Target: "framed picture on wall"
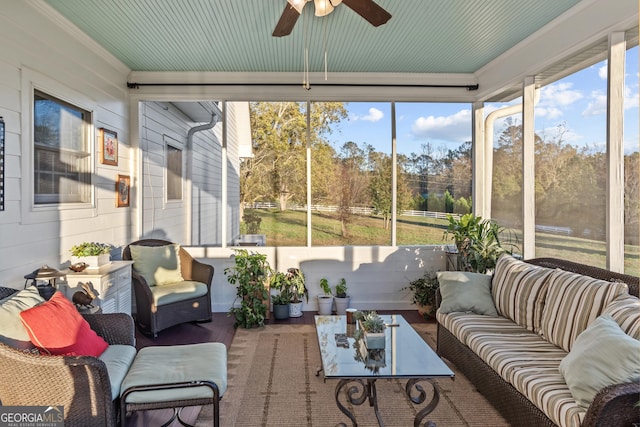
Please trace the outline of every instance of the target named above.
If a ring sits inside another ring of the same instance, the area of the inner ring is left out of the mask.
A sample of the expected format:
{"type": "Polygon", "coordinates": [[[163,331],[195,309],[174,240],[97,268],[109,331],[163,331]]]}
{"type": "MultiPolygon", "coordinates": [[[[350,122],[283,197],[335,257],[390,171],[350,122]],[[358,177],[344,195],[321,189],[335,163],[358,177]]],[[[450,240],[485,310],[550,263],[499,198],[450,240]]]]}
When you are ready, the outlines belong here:
{"type": "Polygon", "coordinates": [[[101,156],[101,164],[111,165],[118,166],[118,146],[117,133],[113,131],[104,128],[100,128],[101,156]]]}
{"type": "Polygon", "coordinates": [[[116,189],[117,207],[128,207],[130,203],[130,176],[126,175],[122,175],[118,174],[116,182],[116,189]]]}

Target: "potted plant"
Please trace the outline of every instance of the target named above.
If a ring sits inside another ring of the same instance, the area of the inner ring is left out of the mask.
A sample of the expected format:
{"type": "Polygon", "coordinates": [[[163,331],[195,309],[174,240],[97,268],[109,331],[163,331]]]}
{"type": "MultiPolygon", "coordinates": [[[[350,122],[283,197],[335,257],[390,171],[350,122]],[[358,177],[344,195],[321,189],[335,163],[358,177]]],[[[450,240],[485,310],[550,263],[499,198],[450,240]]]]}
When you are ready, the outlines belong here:
{"type": "Polygon", "coordinates": [[[108,244],[95,242],[85,242],[72,246],[70,251],[72,256],[71,261],[72,264],[84,263],[87,268],[97,268],[110,262],[110,255],[112,248],[112,246],[108,244]]]}
{"type": "MultiPolygon", "coordinates": [[[[457,218],[447,214],[448,224],[444,235],[453,237],[457,251],[457,269],[463,271],[486,273],[493,270],[499,257],[506,253],[511,254],[516,245],[511,243],[504,246],[500,236],[508,230],[498,225],[495,221],[468,213],[457,218]]],[[[515,235],[512,240],[518,241],[515,235]]],[[[510,237],[513,234],[509,232],[510,237]]]]}
{"type": "Polygon", "coordinates": [[[349,306],[350,301],[350,297],[347,293],[347,287],[346,280],[342,277],[334,289],[335,291],[335,295],[334,299],[336,308],[336,314],[341,315],[346,315],[346,310],[349,306]]]}
{"type": "Polygon", "coordinates": [[[427,271],[420,277],[409,282],[409,285],[401,289],[401,291],[409,290],[412,294],[412,303],[416,305],[421,316],[426,319],[434,319],[436,308],[436,296],[439,286],[436,272],[432,271],[427,271]]]}
{"type": "Polygon", "coordinates": [[[275,320],[285,320],[289,318],[291,295],[289,283],[286,279],[286,274],[279,272],[273,274],[271,282],[271,289],[279,290],[279,293],[272,295],[273,314],[275,320]]]}
{"type": "Polygon", "coordinates": [[[297,268],[289,268],[285,274],[285,278],[290,294],[289,317],[300,317],[303,315],[302,310],[303,301],[302,300],[303,296],[308,303],[308,291],[305,285],[305,277],[301,270],[297,268]]]}
{"type": "Polygon", "coordinates": [[[320,286],[324,294],[318,294],[318,311],[319,315],[331,315],[332,311],[333,301],[333,295],[329,284],[327,278],[322,278],[320,281],[320,286]]]}
{"type": "Polygon", "coordinates": [[[368,350],[383,349],[385,348],[385,333],[386,325],[382,317],[375,311],[370,311],[368,312],[360,312],[358,321],[359,327],[355,334],[355,339],[363,339],[365,345],[368,350]]]}
{"type": "Polygon", "coordinates": [[[237,249],[235,256],[235,265],[225,269],[224,273],[229,283],[236,286],[236,298],[233,305],[228,312],[229,316],[234,316],[236,320],[234,326],[248,328],[264,325],[264,320],[268,317],[269,291],[269,281],[273,272],[264,254],[251,253],[243,249],[237,249]],[[239,301],[240,306],[235,305],[239,301]]]}

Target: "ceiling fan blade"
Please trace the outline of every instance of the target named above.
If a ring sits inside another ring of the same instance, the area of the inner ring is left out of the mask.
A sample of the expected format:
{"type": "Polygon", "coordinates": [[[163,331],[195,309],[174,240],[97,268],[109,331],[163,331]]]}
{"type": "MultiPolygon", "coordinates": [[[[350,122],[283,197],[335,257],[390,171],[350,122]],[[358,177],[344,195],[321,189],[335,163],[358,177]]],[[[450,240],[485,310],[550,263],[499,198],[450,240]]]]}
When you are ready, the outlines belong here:
{"type": "Polygon", "coordinates": [[[342,0],[342,2],[366,20],[375,27],[385,24],[392,16],[392,15],[373,1],[371,0],[342,0]]]}
{"type": "Polygon", "coordinates": [[[300,15],[298,11],[288,3],[287,3],[283,12],[271,36],[280,37],[289,35],[292,31],[300,15]]]}

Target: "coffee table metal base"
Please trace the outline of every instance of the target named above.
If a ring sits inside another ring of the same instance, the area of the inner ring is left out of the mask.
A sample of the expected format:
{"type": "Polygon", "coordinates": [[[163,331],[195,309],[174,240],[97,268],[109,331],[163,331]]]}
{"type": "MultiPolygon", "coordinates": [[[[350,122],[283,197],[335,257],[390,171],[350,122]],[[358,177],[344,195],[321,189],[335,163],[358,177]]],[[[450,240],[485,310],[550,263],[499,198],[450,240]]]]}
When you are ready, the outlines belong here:
{"type": "MultiPolygon", "coordinates": [[[[335,397],[336,403],[341,412],[345,414],[351,421],[353,427],[358,426],[354,415],[341,403],[339,398],[346,386],[347,401],[353,405],[361,405],[368,400],[371,407],[373,407],[379,426],[383,427],[384,423],[380,414],[377,399],[376,382],[376,378],[364,379],[352,378],[354,379],[341,379],[338,383],[335,390],[335,397]]],[[[439,389],[433,380],[429,378],[416,378],[408,380],[405,386],[405,392],[410,399],[415,404],[421,404],[426,401],[428,394],[424,388],[420,383],[425,382],[429,383],[433,390],[431,401],[417,413],[414,419],[414,427],[419,427],[422,423],[425,417],[429,414],[436,408],[439,401],[439,389]]],[[[424,426],[431,427],[435,427],[435,423],[427,422],[424,426]]],[[[343,422],[338,425],[347,427],[343,422]]]]}

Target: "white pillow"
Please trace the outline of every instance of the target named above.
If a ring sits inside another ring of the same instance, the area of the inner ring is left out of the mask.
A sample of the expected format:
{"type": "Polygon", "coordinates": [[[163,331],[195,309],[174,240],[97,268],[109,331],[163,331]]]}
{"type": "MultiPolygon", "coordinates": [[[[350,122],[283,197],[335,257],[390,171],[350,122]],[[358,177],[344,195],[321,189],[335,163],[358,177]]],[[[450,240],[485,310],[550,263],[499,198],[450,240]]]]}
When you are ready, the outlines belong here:
{"type": "Polygon", "coordinates": [[[611,316],[605,315],[599,317],[578,336],[570,352],[560,363],[559,369],[578,405],[588,408],[598,392],[605,387],[612,385],[640,380],[640,342],[626,334],[611,316]]]}

